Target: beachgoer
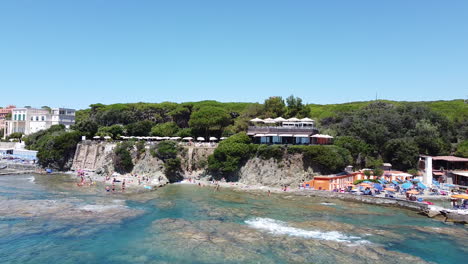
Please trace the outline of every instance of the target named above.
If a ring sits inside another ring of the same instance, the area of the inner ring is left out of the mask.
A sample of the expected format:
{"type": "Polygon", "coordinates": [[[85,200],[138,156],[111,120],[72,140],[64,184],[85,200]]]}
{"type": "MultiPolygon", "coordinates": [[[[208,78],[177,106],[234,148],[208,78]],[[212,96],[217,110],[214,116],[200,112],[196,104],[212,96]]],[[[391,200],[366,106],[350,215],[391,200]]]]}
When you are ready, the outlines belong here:
{"type": "Polygon", "coordinates": [[[271,191],[269,189],[268,191],[268,196],[272,195],[271,194],[271,191]]]}
{"type": "Polygon", "coordinates": [[[112,187],[112,192],[115,192],[115,184],[113,182],[112,187]]]}
{"type": "Polygon", "coordinates": [[[109,192],[110,191],[110,187],[108,186],[105,187],[106,192],[109,192]]]}
{"type": "Polygon", "coordinates": [[[122,183],[122,191],[125,191],[125,178],[122,183]]]}

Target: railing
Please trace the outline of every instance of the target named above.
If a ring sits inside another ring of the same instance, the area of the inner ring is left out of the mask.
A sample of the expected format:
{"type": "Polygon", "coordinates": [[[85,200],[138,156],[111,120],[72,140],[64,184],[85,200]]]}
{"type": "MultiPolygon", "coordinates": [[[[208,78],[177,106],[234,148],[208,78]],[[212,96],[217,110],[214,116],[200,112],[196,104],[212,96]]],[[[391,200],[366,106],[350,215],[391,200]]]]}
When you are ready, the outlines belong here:
{"type": "Polygon", "coordinates": [[[307,133],[313,133],[318,131],[314,128],[294,127],[248,127],[248,133],[296,133],[300,132],[307,133]]]}

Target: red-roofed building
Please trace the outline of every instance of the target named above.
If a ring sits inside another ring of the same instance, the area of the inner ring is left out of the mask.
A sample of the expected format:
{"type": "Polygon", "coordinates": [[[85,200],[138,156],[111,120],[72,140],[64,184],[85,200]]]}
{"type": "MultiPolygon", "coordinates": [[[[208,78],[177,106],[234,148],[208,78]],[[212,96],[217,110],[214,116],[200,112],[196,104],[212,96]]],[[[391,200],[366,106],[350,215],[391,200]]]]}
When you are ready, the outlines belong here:
{"type": "Polygon", "coordinates": [[[8,115],[12,113],[12,110],[17,106],[10,105],[8,106],[0,109],[0,130],[4,130],[5,132],[5,120],[8,115]]]}

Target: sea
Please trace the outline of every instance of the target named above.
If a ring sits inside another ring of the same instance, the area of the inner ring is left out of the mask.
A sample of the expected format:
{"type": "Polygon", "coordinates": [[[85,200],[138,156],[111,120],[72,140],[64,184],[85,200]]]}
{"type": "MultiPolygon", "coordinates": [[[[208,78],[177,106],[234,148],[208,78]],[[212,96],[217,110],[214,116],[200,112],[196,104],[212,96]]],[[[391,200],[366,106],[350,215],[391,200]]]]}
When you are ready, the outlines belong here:
{"type": "Polygon", "coordinates": [[[117,188],[115,192],[107,192],[104,185],[77,186],[76,179],[68,175],[0,175],[0,264],[55,263],[233,263],[465,263],[468,256],[468,228],[462,225],[431,219],[409,210],[314,197],[297,196],[286,193],[268,195],[266,191],[249,192],[223,188],[218,191],[211,187],[188,184],[172,184],[150,192],[128,193],[117,188]]]}

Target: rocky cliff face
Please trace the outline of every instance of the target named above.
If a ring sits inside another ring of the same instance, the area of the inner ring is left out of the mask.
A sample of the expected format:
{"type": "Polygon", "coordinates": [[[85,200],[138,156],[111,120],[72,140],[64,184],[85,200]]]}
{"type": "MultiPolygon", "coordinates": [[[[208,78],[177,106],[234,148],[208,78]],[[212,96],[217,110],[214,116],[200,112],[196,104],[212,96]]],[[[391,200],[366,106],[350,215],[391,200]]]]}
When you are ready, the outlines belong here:
{"type": "Polygon", "coordinates": [[[274,159],[264,160],[257,157],[249,160],[239,171],[239,182],[250,185],[279,186],[289,185],[293,186],[297,186],[303,181],[311,180],[314,175],[313,169],[304,169],[302,157],[299,153],[294,155],[286,156],[281,161],[277,161],[274,159]]]}
{"type": "MultiPolygon", "coordinates": [[[[282,160],[278,161],[274,159],[265,160],[257,157],[251,159],[238,171],[238,181],[249,185],[280,186],[288,185],[296,186],[302,182],[312,179],[315,174],[313,170],[309,168],[305,170],[301,154],[294,155],[286,155],[282,160]]],[[[73,163],[72,169],[76,170],[81,169],[94,171],[98,174],[103,175],[112,175],[114,171],[113,163],[115,143],[109,142],[98,142],[86,141],[78,144],[73,163]]],[[[206,174],[207,161],[209,156],[213,154],[215,148],[199,147],[190,147],[184,146],[183,151],[179,155],[181,162],[181,173],[184,178],[194,177],[198,177],[206,174]]],[[[147,144],[145,149],[142,153],[138,153],[136,149],[130,151],[135,165],[131,173],[165,181],[169,181],[164,173],[164,162],[156,157],[151,156],[149,149],[150,144],[147,144]]]]}

